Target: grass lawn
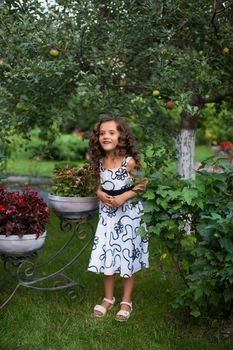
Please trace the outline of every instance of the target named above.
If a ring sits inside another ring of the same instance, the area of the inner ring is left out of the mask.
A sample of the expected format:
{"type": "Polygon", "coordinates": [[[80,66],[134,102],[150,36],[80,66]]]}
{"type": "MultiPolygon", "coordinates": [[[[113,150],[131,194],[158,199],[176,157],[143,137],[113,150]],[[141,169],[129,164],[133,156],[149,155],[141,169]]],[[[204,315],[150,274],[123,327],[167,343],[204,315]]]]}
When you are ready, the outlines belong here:
{"type": "Polygon", "coordinates": [[[39,160],[29,159],[21,159],[17,160],[13,158],[13,159],[10,158],[7,162],[7,168],[6,170],[8,174],[13,175],[11,174],[18,175],[39,176],[51,176],[54,168],[55,163],[57,164],[58,162],[42,160],[38,161],[39,160]]]}
{"type": "MultiPolygon", "coordinates": [[[[184,311],[171,309],[170,303],[174,289],[177,282],[173,272],[166,277],[159,270],[154,253],[156,243],[153,237],[150,242],[150,268],[137,274],[136,286],[133,300],[134,304],[134,309],[130,319],[127,323],[120,323],[115,321],[114,316],[118,309],[121,298],[122,287],[121,280],[117,276],[115,296],[117,301],[116,306],[109,312],[105,318],[99,319],[93,317],[92,310],[94,305],[101,302],[103,291],[102,276],[86,271],[91,247],[86,250],[79,260],[74,263],[65,273],[78,282],[77,286],[57,292],[41,292],[20,287],[7,306],[0,311],[0,349],[9,350],[17,349],[28,350],[105,350],[109,349],[150,350],[154,349],[167,350],[203,350],[207,349],[216,350],[229,350],[233,348],[233,341],[222,338],[223,325],[220,321],[206,317],[195,319],[187,315],[184,311]],[[68,297],[71,290],[74,298],[68,297]]],[[[68,233],[60,232],[58,219],[51,215],[51,222],[48,226],[48,235],[45,246],[41,252],[38,261],[42,261],[61,245],[68,233]]],[[[62,257],[48,267],[43,267],[38,274],[43,276],[47,270],[51,272],[56,270],[73,257],[82,242],[76,238],[74,242],[62,257]]],[[[10,280],[0,288],[0,305],[11,294],[16,285],[16,281],[10,280]]],[[[224,323],[225,329],[229,330],[232,323],[224,323]]],[[[0,264],[0,276],[4,275],[3,265],[0,264]]]]}
{"type": "Polygon", "coordinates": [[[205,145],[199,145],[201,146],[196,146],[195,151],[195,158],[196,160],[201,162],[209,157],[213,156],[213,152],[212,152],[211,148],[205,145]]]}

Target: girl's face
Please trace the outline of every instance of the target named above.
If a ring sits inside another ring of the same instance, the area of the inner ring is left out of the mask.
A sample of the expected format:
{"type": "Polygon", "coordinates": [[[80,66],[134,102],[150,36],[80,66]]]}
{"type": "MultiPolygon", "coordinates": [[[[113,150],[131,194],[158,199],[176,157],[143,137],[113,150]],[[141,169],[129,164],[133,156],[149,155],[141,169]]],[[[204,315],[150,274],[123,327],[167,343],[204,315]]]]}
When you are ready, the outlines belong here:
{"type": "Polygon", "coordinates": [[[104,122],[100,125],[99,136],[99,142],[102,148],[105,152],[109,152],[114,151],[117,147],[119,143],[120,132],[117,129],[117,125],[115,121],[106,121],[108,122],[104,122]]]}

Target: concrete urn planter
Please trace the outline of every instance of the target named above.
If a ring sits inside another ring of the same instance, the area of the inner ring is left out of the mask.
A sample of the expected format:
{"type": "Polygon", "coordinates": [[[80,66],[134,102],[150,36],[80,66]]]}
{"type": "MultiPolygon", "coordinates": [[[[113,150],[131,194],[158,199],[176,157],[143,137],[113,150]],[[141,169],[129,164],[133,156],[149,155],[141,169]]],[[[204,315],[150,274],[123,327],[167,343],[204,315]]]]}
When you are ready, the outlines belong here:
{"type": "Polygon", "coordinates": [[[86,217],[92,214],[97,210],[99,201],[97,197],[65,197],[49,194],[49,205],[52,210],[60,217],[68,219],[78,219],[86,217]]]}
{"type": "Polygon", "coordinates": [[[47,233],[45,232],[36,239],[36,238],[35,234],[25,234],[21,239],[20,237],[16,235],[6,236],[1,234],[0,237],[0,254],[3,254],[11,256],[20,256],[29,254],[38,250],[42,248],[44,244],[47,233]]]}

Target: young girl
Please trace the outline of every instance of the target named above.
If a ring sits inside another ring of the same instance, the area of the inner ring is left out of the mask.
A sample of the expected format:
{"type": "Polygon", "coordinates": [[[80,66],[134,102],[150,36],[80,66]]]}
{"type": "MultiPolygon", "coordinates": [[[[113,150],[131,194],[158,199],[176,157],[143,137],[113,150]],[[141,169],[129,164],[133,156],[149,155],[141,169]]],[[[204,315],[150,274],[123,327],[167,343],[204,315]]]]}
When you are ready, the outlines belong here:
{"type": "Polygon", "coordinates": [[[141,202],[136,203],[130,200],[137,195],[135,191],[144,188],[144,184],[130,185],[130,179],[132,182],[132,173],[140,167],[138,153],[135,146],[135,140],[128,126],[124,120],[118,117],[104,117],[100,122],[96,124],[93,130],[90,145],[90,159],[96,172],[100,172],[100,185],[97,191],[97,195],[100,200],[99,219],[88,269],[90,271],[104,274],[104,283],[105,297],[101,305],[94,306],[94,315],[97,317],[103,317],[110,308],[115,304],[114,289],[115,274],[118,273],[123,277],[123,295],[120,309],[116,315],[116,320],[121,321],[125,321],[129,318],[132,311],[132,295],[135,279],[135,273],[140,270],[149,266],[148,261],[148,244],[147,239],[137,234],[137,230],[140,225],[141,217],[143,210],[141,202]]]}

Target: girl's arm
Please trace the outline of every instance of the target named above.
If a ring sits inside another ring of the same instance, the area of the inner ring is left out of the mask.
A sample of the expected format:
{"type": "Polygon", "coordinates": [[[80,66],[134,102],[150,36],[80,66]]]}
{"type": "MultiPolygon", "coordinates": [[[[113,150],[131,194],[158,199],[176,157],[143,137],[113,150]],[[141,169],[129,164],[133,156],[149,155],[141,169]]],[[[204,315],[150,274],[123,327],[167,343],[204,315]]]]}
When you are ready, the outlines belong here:
{"type": "MultiPolygon", "coordinates": [[[[137,192],[134,191],[136,191],[145,189],[145,184],[142,182],[140,182],[135,185],[132,190],[127,191],[122,194],[115,197],[110,200],[110,206],[114,207],[118,207],[120,206],[130,199],[135,198],[133,197],[137,196],[137,192]]],[[[130,174],[135,170],[136,166],[135,160],[133,158],[128,162],[127,169],[130,174]]]]}
{"type": "Polygon", "coordinates": [[[97,189],[96,194],[99,199],[103,202],[106,207],[109,207],[111,204],[111,198],[113,198],[101,190],[101,186],[100,185],[97,189]]]}

